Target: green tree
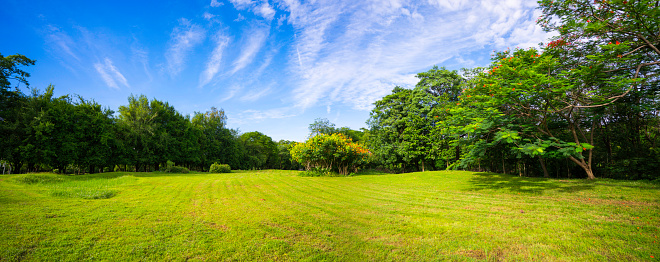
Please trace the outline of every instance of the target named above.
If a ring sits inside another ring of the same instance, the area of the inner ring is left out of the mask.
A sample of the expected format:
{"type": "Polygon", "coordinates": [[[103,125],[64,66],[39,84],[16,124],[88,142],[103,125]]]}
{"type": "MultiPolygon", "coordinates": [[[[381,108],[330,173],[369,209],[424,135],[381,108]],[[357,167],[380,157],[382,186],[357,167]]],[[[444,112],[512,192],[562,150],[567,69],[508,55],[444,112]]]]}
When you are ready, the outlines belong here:
{"type": "Polygon", "coordinates": [[[118,124],[125,126],[121,129],[126,131],[124,139],[125,146],[127,150],[127,158],[134,167],[135,171],[140,171],[142,167],[144,171],[148,171],[150,167],[146,166],[157,162],[154,156],[154,149],[156,141],[153,138],[156,133],[154,120],[157,116],[150,106],[149,101],[146,96],[142,95],[138,96],[131,95],[128,99],[129,103],[128,106],[119,106],[119,113],[118,124]]]}
{"type": "Polygon", "coordinates": [[[194,127],[202,132],[199,135],[201,141],[200,146],[199,158],[201,161],[201,166],[205,168],[216,162],[224,164],[228,164],[235,169],[243,168],[241,161],[243,151],[233,131],[225,127],[227,118],[225,114],[224,110],[212,107],[210,111],[203,113],[196,112],[191,120],[194,127]]]}
{"type": "Polygon", "coordinates": [[[27,88],[29,85],[27,78],[31,75],[27,72],[22,70],[20,67],[34,65],[35,61],[19,54],[5,57],[0,53],[0,137],[4,138],[0,146],[0,158],[10,162],[15,169],[19,171],[22,164],[19,148],[24,138],[25,133],[23,129],[25,125],[18,121],[21,117],[21,109],[26,102],[26,97],[18,88],[11,90],[11,81],[16,81],[24,84],[27,88]]]}
{"type": "Polygon", "coordinates": [[[335,124],[331,123],[328,119],[324,118],[317,118],[313,123],[309,125],[309,127],[310,137],[311,137],[322,134],[332,134],[337,132],[335,126],[335,124]]]}
{"type": "Polygon", "coordinates": [[[279,159],[277,145],[270,137],[260,132],[255,131],[242,134],[239,138],[240,142],[245,150],[245,155],[243,159],[248,166],[248,169],[253,169],[276,168],[279,164],[279,159]]]}
{"type": "Polygon", "coordinates": [[[579,108],[589,108],[598,119],[596,127],[602,139],[595,139],[603,153],[594,156],[604,172],[614,176],[618,173],[626,173],[626,177],[651,178],[660,164],[656,147],[660,133],[660,129],[656,124],[658,117],[658,96],[660,92],[658,77],[660,70],[660,34],[660,10],[658,1],[598,1],[575,0],[571,1],[539,1],[543,15],[538,22],[547,30],[559,33],[548,45],[544,51],[562,59],[562,67],[580,70],[588,68],[594,72],[589,76],[602,84],[597,88],[602,100],[587,104],[572,105],[579,108]],[[608,84],[624,78],[639,80],[623,88],[608,84]]]}

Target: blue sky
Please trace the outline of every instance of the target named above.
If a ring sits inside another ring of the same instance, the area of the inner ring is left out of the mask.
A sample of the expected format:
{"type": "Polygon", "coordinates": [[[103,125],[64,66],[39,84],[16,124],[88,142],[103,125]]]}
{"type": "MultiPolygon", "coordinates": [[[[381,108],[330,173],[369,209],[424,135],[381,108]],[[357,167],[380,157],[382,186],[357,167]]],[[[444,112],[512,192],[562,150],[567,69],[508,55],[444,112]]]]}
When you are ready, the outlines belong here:
{"type": "Polygon", "coordinates": [[[228,117],[228,127],[237,128],[242,132],[259,131],[277,139],[303,141],[308,133],[308,125],[318,118],[327,118],[339,127],[346,126],[355,129],[364,128],[373,102],[390,93],[394,86],[412,87],[417,83],[416,74],[437,65],[453,69],[488,65],[491,51],[517,47],[533,47],[550,36],[533,23],[540,14],[534,0],[422,0],[418,1],[392,0],[359,1],[351,0],[203,0],[173,1],[46,1],[3,0],[0,10],[0,22],[3,39],[0,43],[0,53],[7,55],[20,53],[38,62],[29,68],[31,86],[42,90],[49,84],[54,84],[56,95],[77,94],[115,110],[121,105],[126,105],[128,96],[142,94],[171,104],[184,115],[207,111],[213,106],[224,109],[228,117]]]}

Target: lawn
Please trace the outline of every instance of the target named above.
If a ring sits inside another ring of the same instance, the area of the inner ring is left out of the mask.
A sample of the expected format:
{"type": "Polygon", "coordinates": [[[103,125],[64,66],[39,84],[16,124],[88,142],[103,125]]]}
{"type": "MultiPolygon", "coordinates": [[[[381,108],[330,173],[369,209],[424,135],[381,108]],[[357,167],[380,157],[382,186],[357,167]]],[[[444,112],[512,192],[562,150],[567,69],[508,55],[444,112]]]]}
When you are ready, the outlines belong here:
{"type": "Polygon", "coordinates": [[[377,174],[348,177],[300,177],[297,171],[266,170],[262,171],[235,171],[229,174],[110,173],[76,176],[45,174],[11,175],[0,176],[0,260],[103,261],[145,260],[150,261],[218,260],[293,261],[647,261],[660,258],[660,185],[647,182],[600,180],[595,181],[524,178],[508,175],[447,171],[400,174],[377,174]]]}

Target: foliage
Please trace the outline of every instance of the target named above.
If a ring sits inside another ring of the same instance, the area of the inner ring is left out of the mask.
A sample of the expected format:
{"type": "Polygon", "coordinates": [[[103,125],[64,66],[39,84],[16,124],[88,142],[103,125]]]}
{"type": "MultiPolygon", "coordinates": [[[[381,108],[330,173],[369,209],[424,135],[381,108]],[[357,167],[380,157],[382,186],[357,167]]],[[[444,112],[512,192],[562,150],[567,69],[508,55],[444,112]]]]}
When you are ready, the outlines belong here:
{"type": "Polygon", "coordinates": [[[225,164],[219,164],[216,162],[210,166],[209,172],[212,173],[230,173],[231,171],[231,169],[229,165],[225,164]]]}
{"type": "Polygon", "coordinates": [[[394,88],[391,94],[375,102],[375,107],[371,112],[368,122],[370,129],[368,145],[374,150],[375,156],[379,162],[388,168],[405,171],[409,166],[421,171],[434,168],[446,168],[459,159],[454,154],[460,150],[449,136],[443,122],[448,116],[450,107],[459,97],[461,85],[466,80],[455,71],[450,71],[444,68],[435,67],[428,71],[417,75],[420,80],[415,89],[394,88]]]}
{"type": "Polygon", "coordinates": [[[321,134],[310,138],[304,143],[299,143],[291,148],[291,155],[293,159],[305,167],[307,171],[313,170],[315,168],[319,170],[330,171],[335,171],[342,175],[346,176],[351,172],[357,172],[359,168],[367,164],[368,159],[371,154],[367,149],[341,134],[333,134],[331,135],[321,134]]]}
{"type": "Polygon", "coordinates": [[[6,56],[6,57],[0,54],[0,90],[5,91],[9,89],[11,84],[9,80],[15,80],[28,86],[29,86],[27,79],[30,75],[29,73],[19,68],[21,66],[27,66],[34,65],[36,61],[19,54],[6,56]]]}
{"type": "Polygon", "coordinates": [[[165,167],[160,170],[167,173],[188,173],[190,172],[188,168],[179,166],[176,166],[174,162],[168,160],[165,167]]]}
{"type": "Polygon", "coordinates": [[[246,169],[265,169],[271,167],[276,167],[279,163],[278,156],[277,145],[271,138],[260,132],[255,131],[242,134],[239,138],[239,141],[245,151],[242,163],[246,169]]]}
{"type": "Polygon", "coordinates": [[[304,177],[336,177],[341,176],[339,173],[335,172],[331,169],[326,168],[314,167],[309,170],[301,171],[303,172],[298,173],[299,176],[304,177]]]}
{"type": "Polygon", "coordinates": [[[338,133],[336,134],[341,134],[355,142],[359,142],[363,141],[364,132],[362,131],[354,130],[347,127],[336,128],[335,125],[325,118],[318,118],[311,124],[310,124],[308,128],[310,133],[309,138],[317,135],[324,134],[328,135],[338,133]]]}
{"type": "Polygon", "coordinates": [[[290,150],[297,142],[285,140],[280,140],[277,144],[278,164],[274,168],[285,170],[297,170],[302,168],[302,166],[294,160],[293,160],[291,155],[290,150]]]}

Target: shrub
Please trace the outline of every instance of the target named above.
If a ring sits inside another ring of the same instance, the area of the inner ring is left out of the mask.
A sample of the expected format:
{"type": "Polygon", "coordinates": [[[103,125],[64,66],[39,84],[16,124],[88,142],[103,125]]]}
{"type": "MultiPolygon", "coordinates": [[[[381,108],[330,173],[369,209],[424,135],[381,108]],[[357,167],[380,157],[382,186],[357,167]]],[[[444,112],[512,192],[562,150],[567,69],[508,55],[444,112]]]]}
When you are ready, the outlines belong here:
{"type": "Polygon", "coordinates": [[[218,164],[217,162],[213,164],[211,164],[209,172],[212,173],[230,173],[231,171],[231,169],[229,165],[227,164],[218,164]]]}
{"type": "Polygon", "coordinates": [[[314,167],[309,170],[307,170],[299,173],[299,176],[304,177],[336,177],[341,176],[339,173],[335,172],[334,173],[331,169],[314,167]]]}
{"type": "Polygon", "coordinates": [[[371,153],[364,147],[341,134],[320,134],[309,139],[304,143],[296,143],[290,150],[292,159],[304,166],[307,171],[312,171],[317,173],[330,175],[330,172],[314,171],[314,167],[320,170],[327,170],[339,173],[340,175],[347,176],[353,172],[357,172],[360,168],[368,163],[371,153]]]}
{"type": "Polygon", "coordinates": [[[168,160],[165,168],[160,171],[162,171],[168,173],[189,173],[189,169],[185,167],[177,166],[175,166],[175,163],[171,161],[168,160]]]}

